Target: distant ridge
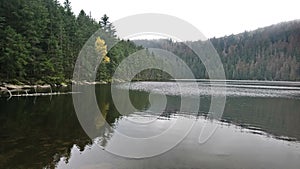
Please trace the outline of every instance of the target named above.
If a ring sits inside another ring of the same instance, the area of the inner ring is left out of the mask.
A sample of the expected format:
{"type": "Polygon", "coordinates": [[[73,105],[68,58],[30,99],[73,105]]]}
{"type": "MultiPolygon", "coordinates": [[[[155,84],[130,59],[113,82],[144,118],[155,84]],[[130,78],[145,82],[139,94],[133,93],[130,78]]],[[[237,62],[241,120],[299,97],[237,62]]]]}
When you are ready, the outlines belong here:
{"type": "MultiPolygon", "coordinates": [[[[294,21],[283,22],[265,27],[252,31],[240,33],[235,35],[231,35],[218,38],[211,38],[210,41],[218,52],[223,63],[227,79],[246,80],[281,80],[300,81],[300,20],[292,20],[294,21]]],[[[135,44],[148,48],[158,48],[170,51],[182,58],[191,68],[197,78],[208,78],[205,68],[198,57],[183,43],[179,42],[175,42],[170,39],[161,39],[157,40],[134,40],[135,44]]]]}

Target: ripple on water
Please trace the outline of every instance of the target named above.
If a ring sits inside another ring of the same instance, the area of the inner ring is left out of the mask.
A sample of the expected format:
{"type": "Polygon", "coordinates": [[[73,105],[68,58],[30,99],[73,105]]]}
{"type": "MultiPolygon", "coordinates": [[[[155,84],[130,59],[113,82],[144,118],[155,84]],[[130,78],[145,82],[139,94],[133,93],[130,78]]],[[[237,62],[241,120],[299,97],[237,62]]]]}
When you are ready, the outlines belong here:
{"type": "Polygon", "coordinates": [[[241,97],[239,96],[256,97],[272,97],[295,98],[300,98],[300,87],[296,86],[293,87],[289,86],[277,86],[266,84],[267,85],[237,84],[238,85],[233,84],[221,85],[217,83],[209,83],[197,82],[197,86],[192,82],[177,82],[179,83],[171,82],[134,82],[130,83],[118,84],[116,88],[149,92],[159,94],[175,96],[177,95],[186,96],[207,96],[211,95],[218,96],[224,96],[226,93],[226,96],[241,97]]]}

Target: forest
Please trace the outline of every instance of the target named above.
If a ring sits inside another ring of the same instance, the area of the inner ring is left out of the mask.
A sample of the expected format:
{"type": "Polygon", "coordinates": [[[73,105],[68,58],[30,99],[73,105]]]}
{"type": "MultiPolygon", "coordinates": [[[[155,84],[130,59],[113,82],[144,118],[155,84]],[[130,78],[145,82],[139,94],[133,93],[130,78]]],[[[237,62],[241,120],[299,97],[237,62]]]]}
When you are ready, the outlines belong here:
{"type": "MultiPolygon", "coordinates": [[[[82,10],[77,16],[73,13],[70,1],[66,0],[62,5],[56,0],[2,0],[0,6],[0,82],[16,84],[52,84],[69,83],[72,78],[75,63],[79,53],[85,43],[93,33],[100,29],[105,32],[105,36],[101,37],[105,43],[113,41],[120,41],[111,50],[107,51],[106,62],[102,62],[98,71],[97,80],[106,82],[110,82],[112,76],[116,68],[121,61],[129,55],[145,48],[154,47],[168,50],[182,58],[192,70],[196,78],[208,78],[205,68],[198,57],[196,57],[193,51],[181,42],[176,42],[172,40],[142,40],[132,41],[119,39],[116,35],[116,30],[110,21],[108,16],[104,15],[100,21],[96,21],[91,15],[82,10]]],[[[292,21],[274,25],[249,32],[217,38],[211,38],[210,41],[213,45],[219,54],[223,63],[227,79],[277,80],[289,80],[293,81],[300,80],[300,21],[292,21]]],[[[136,76],[137,80],[143,80],[147,79],[160,80],[171,78],[167,75],[157,70],[148,70],[136,76]]],[[[145,52],[151,58],[151,53],[145,52]]]]}
{"type": "MultiPolygon", "coordinates": [[[[235,35],[226,36],[218,38],[213,38],[209,39],[210,43],[214,46],[222,61],[226,76],[227,79],[238,80],[285,80],[296,81],[300,80],[300,20],[294,20],[296,21],[285,22],[258,29],[254,31],[246,32],[235,35]]],[[[141,45],[147,48],[158,48],[167,50],[172,52],[178,56],[187,63],[195,75],[196,78],[208,78],[205,68],[201,61],[189,47],[183,43],[165,39],[160,39],[156,40],[135,40],[136,44],[141,45]]],[[[202,43],[200,42],[191,42],[194,43],[202,43]]]]}
{"type": "MultiPolygon", "coordinates": [[[[75,62],[82,47],[92,34],[100,29],[105,33],[105,37],[101,37],[107,42],[111,42],[117,39],[113,25],[111,24],[107,15],[103,16],[99,22],[82,10],[77,17],[73,12],[70,1],[66,0],[62,5],[56,0],[2,0],[0,6],[0,62],[0,81],[15,84],[57,84],[69,82],[72,78],[75,62]]],[[[98,78],[104,81],[108,81],[111,77],[114,68],[122,59],[132,53],[142,48],[129,41],[119,40],[116,46],[106,53],[109,58],[109,62],[101,64],[98,78]]]]}

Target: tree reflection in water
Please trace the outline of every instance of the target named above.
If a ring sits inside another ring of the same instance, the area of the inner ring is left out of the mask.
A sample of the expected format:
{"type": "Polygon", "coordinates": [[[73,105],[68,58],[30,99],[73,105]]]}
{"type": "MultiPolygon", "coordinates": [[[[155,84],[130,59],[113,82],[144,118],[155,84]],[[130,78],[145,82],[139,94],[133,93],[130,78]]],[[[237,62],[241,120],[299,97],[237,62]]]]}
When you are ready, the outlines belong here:
{"type": "MultiPolygon", "coordinates": [[[[120,115],[116,109],[111,98],[109,84],[96,89],[98,106],[101,111],[101,115],[97,112],[88,112],[88,104],[86,108],[92,129],[96,131],[97,135],[92,139],[88,137],[80,125],[73,107],[72,96],[70,95],[53,96],[51,100],[48,96],[38,97],[14,97],[8,101],[4,98],[0,98],[0,163],[0,168],[55,168],[58,162],[63,159],[67,164],[71,156],[71,151],[75,146],[82,152],[86,149],[92,146],[95,142],[104,147],[105,147],[114,134],[114,130],[120,121],[125,117],[120,115]]],[[[239,97],[228,98],[222,121],[222,125],[232,125],[250,129],[255,134],[259,134],[263,133],[276,139],[283,139],[289,141],[300,142],[300,130],[299,126],[300,120],[300,99],[271,98],[239,97]]],[[[131,91],[130,97],[133,104],[137,109],[143,111],[149,107],[148,94],[144,92],[136,91],[131,91]]],[[[157,117],[166,117],[160,120],[170,120],[173,114],[178,112],[180,104],[180,98],[176,97],[168,97],[168,101],[166,111],[157,117]]],[[[210,103],[209,97],[202,97],[201,101],[200,112],[197,116],[204,116],[208,110],[210,103]]],[[[129,114],[124,116],[131,116],[129,114]]]]}

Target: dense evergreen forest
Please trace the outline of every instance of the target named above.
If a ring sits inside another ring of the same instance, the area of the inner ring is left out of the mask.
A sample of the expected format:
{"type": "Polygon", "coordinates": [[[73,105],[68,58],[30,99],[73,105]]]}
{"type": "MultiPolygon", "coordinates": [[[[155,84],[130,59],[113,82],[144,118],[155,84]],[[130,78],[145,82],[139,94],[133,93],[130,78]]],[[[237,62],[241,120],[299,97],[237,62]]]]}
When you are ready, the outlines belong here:
{"type": "MultiPolygon", "coordinates": [[[[212,38],[210,41],[220,55],[225,71],[227,79],[241,79],[264,80],[300,80],[300,20],[296,21],[293,21],[281,23],[249,32],[245,32],[240,34],[227,36],[219,38],[212,38]]],[[[208,78],[205,68],[199,59],[190,48],[183,43],[179,42],[175,42],[171,40],[160,39],[158,40],[137,40],[134,42],[147,48],[161,48],[172,52],[180,57],[187,63],[194,73],[197,78],[208,78]]],[[[195,43],[202,43],[200,42],[192,42],[195,43]]]]}
{"type": "MultiPolygon", "coordinates": [[[[11,83],[26,83],[33,84],[38,83],[59,84],[63,82],[67,82],[72,78],[74,66],[79,53],[84,44],[93,33],[101,28],[105,33],[105,37],[101,37],[107,42],[111,42],[117,39],[113,25],[109,21],[108,16],[104,15],[98,23],[95,19],[82,10],[77,17],[72,11],[71,3],[67,0],[62,5],[56,0],[1,0],[0,7],[0,81],[11,83]]],[[[124,57],[141,49],[141,47],[137,47],[133,42],[120,40],[118,44],[108,52],[109,62],[101,64],[98,78],[104,81],[108,81],[111,77],[114,68],[124,57]]]]}
{"type": "MultiPolygon", "coordinates": [[[[67,0],[62,5],[56,0],[1,0],[0,9],[0,82],[4,82],[16,84],[41,84],[45,83],[50,84],[60,84],[64,82],[69,82],[72,78],[74,66],[79,53],[85,43],[94,32],[100,29],[106,34],[102,38],[106,44],[117,40],[120,42],[106,53],[106,62],[102,62],[99,68],[98,73],[97,80],[106,81],[110,81],[115,69],[124,58],[133,53],[142,49],[150,47],[165,49],[172,52],[180,57],[187,63],[194,73],[196,78],[208,78],[205,68],[198,57],[187,46],[180,42],[175,42],[171,40],[138,40],[133,42],[128,40],[121,40],[116,36],[114,27],[110,22],[108,16],[104,15],[98,22],[83,10],[76,16],[72,11],[71,3],[67,0]]],[[[210,39],[220,56],[223,63],[227,79],[279,80],[300,80],[300,21],[293,21],[274,25],[249,32],[217,38],[210,39]]],[[[153,79],[165,79],[170,77],[158,70],[149,70],[141,73],[136,76],[136,80],[153,79]]],[[[152,54],[146,52],[150,60],[152,54]]],[[[140,61],[136,61],[133,65],[137,65],[140,61]]]]}

